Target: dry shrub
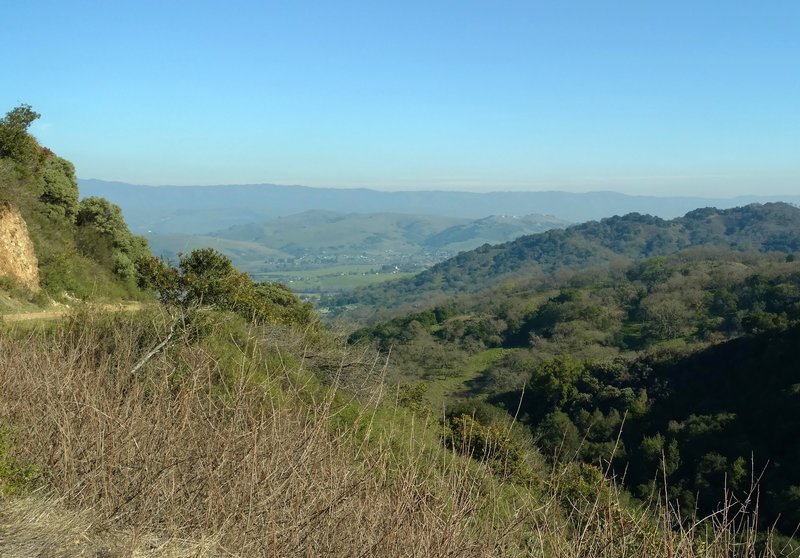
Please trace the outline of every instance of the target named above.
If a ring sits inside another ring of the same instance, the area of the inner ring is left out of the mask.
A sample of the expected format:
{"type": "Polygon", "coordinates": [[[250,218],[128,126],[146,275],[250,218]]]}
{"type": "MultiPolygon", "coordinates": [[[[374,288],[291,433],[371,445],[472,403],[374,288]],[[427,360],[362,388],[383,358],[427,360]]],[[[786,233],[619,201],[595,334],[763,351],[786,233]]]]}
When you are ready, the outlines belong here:
{"type": "MultiPolygon", "coordinates": [[[[490,523],[477,522],[475,495],[479,481],[468,467],[445,470],[441,477],[416,463],[402,464],[383,443],[360,443],[375,436],[371,431],[331,431],[334,388],[304,407],[287,403],[286,385],[295,385],[289,370],[259,370],[259,363],[242,353],[241,367],[233,379],[203,342],[178,341],[169,349],[153,355],[143,367],[141,361],[167,332],[166,318],[155,318],[155,325],[125,316],[111,325],[91,315],[65,325],[54,334],[0,339],[0,388],[3,392],[0,421],[16,426],[19,457],[36,465],[55,494],[73,509],[91,509],[110,529],[148,531],[165,538],[217,540],[217,553],[284,556],[332,554],[342,556],[493,556],[502,542],[490,523]]],[[[370,411],[369,405],[361,407],[365,418],[370,411]]],[[[362,416],[352,422],[363,424],[362,416]]]]}
{"type": "Polygon", "coordinates": [[[28,558],[32,557],[67,558],[82,556],[97,558],[177,558],[210,556],[216,546],[216,542],[203,540],[160,539],[149,533],[139,533],[131,531],[110,532],[91,510],[66,510],[60,501],[39,497],[27,497],[2,501],[0,509],[0,555],[6,558],[28,558]]]}
{"type": "MultiPolygon", "coordinates": [[[[235,358],[222,358],[212,342],[196,340],[197,331],[169,315],[144,314],[137,316],[84,316],[57,326],[54,331],[0,336],[0,423],[14,426],[16,458],[37,466],[48,493],[60,499],[59,509],[90,510],[43,530],[42,516],[64,517],[50,510],[31,514],[4,502],[0,539],[10,555],[179,556],[549,556],[555,558],[645,556],[703,557],[756,556],[754,541],[732,533],[733,523],[712,524],[705,543],[699,533],[709,523],[700,523],[686,531],[676,529],[674,513],[661,509],[662,525],[646,509],[634,512],[619,503],[619,493],[598,474],[576,468],[554,469],[550,480],[536,488],[498,481],[487,466],[431,445],[436,426],[414,423],[414,416],[395,408],[397,421],[387,420],[378,401],[343,404],[334,384],[326,390],[291,362],[302,362],[303,354],[266,357],[261,350],[272,342],[265,338],[217,335],[215,343],[225,342],[235,358]],[[78,532],[95,533],[83,547],[69,545],[78,532]],[[61,554],[35,550],[48,546],[64,549],[61,554]]],[[[292,347],[273,330],[269,332],[280,352],[292,347]]]]}

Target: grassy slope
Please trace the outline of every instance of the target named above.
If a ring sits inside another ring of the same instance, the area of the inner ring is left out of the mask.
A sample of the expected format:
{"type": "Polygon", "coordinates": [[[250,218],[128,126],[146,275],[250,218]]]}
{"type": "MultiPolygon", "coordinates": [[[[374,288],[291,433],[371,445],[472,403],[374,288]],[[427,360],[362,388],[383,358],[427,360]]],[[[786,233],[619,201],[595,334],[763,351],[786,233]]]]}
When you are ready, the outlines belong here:
{"type": "Polygon", "coordinates": [[[222,252],[231,258],[238,269],[247,271],[255,265],[260,264],[266,258],[282,258],[289,257],[289,255],[276,249],[258,243],[242,240],[229,239],[206,235],[172,234],[161,234],[155,235],[147,234],[153,253],[171,260],[177,259],[177,253],[186,254],[197,248],[211,247],[222,252]]]}
{"type": "MultiPolygon", "coordinates": [[[[502,481],[493,462],[469,460],[439,445],[440,429],[430,418],[380,401],[379,370],[367,356],[343,352],[329,341],[283,330],[252,328],[232,316],[214,313],[192,318],[200,330],[169,314],[83,315],[20,338],[8,332],[0,333],[0,382],[5,387],[0,402],[0,422],[9,427],[11,445],[0,451],[6,472],[30,463],[34,468],[33,483],[62,500],[58,505],[14,499],[0,501],[0,535],[7,544],[4,554],[22,557],[46,540],[50,549],[63,547],[65,556],[89,550],[113,557],[128,555],[146,540],[153,542],[141,555],[184,555],[193,549],[198,555],[497,556],[721,556],[733,551],[729,523],[718,529],[665,530],[652,514],[623,504],[594,468],[571,466],[547,474],[534,454],[528,456],[528,474],[502,481]],[[173,326],[179,334],[166,350],[147,357],[173,326]],[[357,389],[358,398],[332,387],[331,381],[357,389]],[[81,538],[72,540],[76,521],[84,521],[81,538]],[[43,526],[35,521],[43,514],[54,519],[43,526]]],[[[0,477],[5,491],[26,491],[25,483],[7,474],[0,477]]]]}
{"type": "MultiPolygon", "coordinates": [[[[442,409],[450,403],[453,399],[466,396],[470,392],[469,383],[474,381],[500,360],[510,349],[495,348],[486,350],[469,356],[468,360],[463,367],[459,368],[457,375],[437,379],[426,383],[425,399],[433,409],[442,409]]],[[[416,381],[418,377],[406,377],[405,381],[416,381]]]]}

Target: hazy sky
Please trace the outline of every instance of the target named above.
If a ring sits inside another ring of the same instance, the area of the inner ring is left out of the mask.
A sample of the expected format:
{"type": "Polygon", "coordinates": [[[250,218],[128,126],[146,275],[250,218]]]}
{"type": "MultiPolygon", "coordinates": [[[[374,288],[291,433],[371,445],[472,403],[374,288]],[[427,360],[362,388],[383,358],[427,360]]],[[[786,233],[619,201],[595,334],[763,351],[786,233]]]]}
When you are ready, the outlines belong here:
{"type": "Polygon", "coordinates": [[[539,190],[609,190],[646,194],[735,195],[749,193],[800,194],[800,1],[478,1],[317,2],[299,1],[57,1],[5,0],[2,5],[0,113],[26,102],[44,116],[32,129],[42,143],[75,162],[80,176],[147,184],[273,183],[398,189],[539,190]]]}

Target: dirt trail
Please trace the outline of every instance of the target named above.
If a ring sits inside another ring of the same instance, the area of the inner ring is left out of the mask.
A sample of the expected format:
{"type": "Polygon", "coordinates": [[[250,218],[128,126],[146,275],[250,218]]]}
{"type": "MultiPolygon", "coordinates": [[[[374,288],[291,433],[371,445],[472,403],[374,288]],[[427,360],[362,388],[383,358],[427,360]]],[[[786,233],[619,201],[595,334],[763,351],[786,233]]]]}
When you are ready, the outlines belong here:
{"type": "MultiPolygon", "coordinates": [[[[74,308],[55,309],[32,312],[28,312],[0,315],[0,322],[14,322],[36,320],[46,320],[59,319],[64,317],[76,309],[74,308]]],[[[87,304],[86,308],[106,311],[110,312],[131,311],[140,311],[145,305],[137,302],[129,302],[131,303],[107,304],[87,304]]]]}

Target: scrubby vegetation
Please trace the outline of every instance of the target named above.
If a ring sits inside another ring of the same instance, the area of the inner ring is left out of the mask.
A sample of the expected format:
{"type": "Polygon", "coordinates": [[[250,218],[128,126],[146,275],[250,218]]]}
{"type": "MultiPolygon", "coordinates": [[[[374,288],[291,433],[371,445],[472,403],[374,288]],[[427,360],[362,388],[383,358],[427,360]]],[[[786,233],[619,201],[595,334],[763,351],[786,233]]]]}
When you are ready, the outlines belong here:
{"type": "Polygon", "coordinates": [[[205,306],[234,312],[247,319],[258,322],[280,323],[297,326],[314,327],[319,323],[310,303],[302,302],[297,295],[282,284],[266,282],[256,283],[246,274],[235,269],[230,259],[212,248],[196,249],[187,255],[179,255],[178,267],[173,267],[163,260],[152,256],[141,258],[138,262],[138,280],[141,287],[156,292],[162,303],[186,309],[205,306]]]}
{"type": "Polygon", "coordinates": [[[29,126],[40,116],[27,105],[21,105],[7,113],[0,121],[0,200],[9,202],[22,213],[37,255],[43,292],[37,295],[28,292],[27,297],[33,301],[43,304],[51,300],[63,300],[64,295],[82,299],[135,299],[143,296],[136,284],[135,260],[149,253],[145,239],[131,234],[118,207],[101,198],[87,198],[80,201],[74,166],[38,143],[28,131],[29,126]]]}
{"type": "Polygon", "coordinates": [[[791,536],[800,522],[796,497],[800,466],[790,441],[797,430],[795,393],[800,377],[800,359],[796,350],[800,323],[800,262],[791,254],[742,253],[718,249],[693,249],[625,265],[562,273],[549,278],[521,279],[423,311],[410,314],[351,334],[351,343],[369,341],[393,355],[390,378],[407,385],[450,377],[462,378],[437,405],[447,404],[451,420],[467,411],[484,417],[479,428],[488,429],[497,419],[497,408],[518,416],[544,455],[556,460],[576,460],[610,467],[634,496],[644,502],[653,497],[666,497],[677,504],[686,518],[693,510],[711,514],[718,506],[720,489],[745,501],[758,480],[762,529],[774,525],[791,536]],[[489,364],[464,377],[464,370],[492,353],[489,364]]]}
{"type": "MultiPolygon", "coordinates": [[[[6,555],[29,555],[57,549],[57,555],[153,555],[518,556],[682,556],[777,555],[765,538],[756,540],[752,518],[733,507],[689,528],[683,525],[670,507],[631,505],[596,467],[574,464],[548,469],[531,449],[507,443],[507,430],[480,430],[464,417],[454,438],[422,414],[394,405],[392,393],[381,394],[381,365],[322,339],[303,336],[284,327],[252,326],[233,314],[207,311],[187,323],[185,315],[156,310],[137,314],[109,316],[84,314],[35,332],[7,331],[0,336],[0,384],[3,388],[0,419],[12,435],[3,447],[3,461],[33,472],[38,491],[26,499],[3,500],[0,530],[6,555]],[[359,398],[337,389],[338,370],[324,372],[303,356],[316,351],[340,351],[340,361],[362,379],[359,398]],[[152,352],[168,338],[173,339],[159,351],[152,352]]],[[[15,477],[2,479],[27,491],[15,477]]]]}

